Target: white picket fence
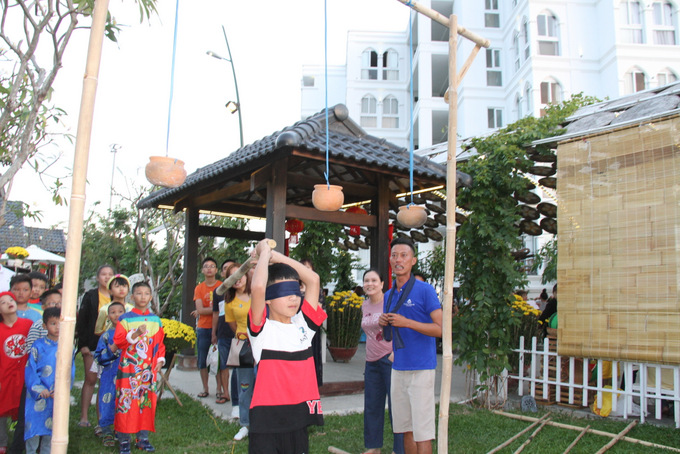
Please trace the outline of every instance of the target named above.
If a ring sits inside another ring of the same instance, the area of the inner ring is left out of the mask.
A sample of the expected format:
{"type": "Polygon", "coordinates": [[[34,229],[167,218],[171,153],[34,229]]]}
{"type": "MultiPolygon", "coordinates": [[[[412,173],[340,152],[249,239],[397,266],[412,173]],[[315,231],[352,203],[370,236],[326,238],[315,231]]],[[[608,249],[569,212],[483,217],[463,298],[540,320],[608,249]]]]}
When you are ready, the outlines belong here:
{"type": "MultiPolygon", "coordinates": [[[[632,417],[638,404],[640,420],[644,424],[648,407],[651,403],[654,407],[654,418],[661,419],[662,414],[662,400],[674,402],[674,418],[676,428],[680,428],[680,366],[673,366],[636,362],[612,361],[612,377],[624,376],[626,390],[605,388],[603,384],[603,360],[597,360],[597,378],[594,385],[589,384],[590,371],[588,358],[584,358],[580,361],[572,357],[562,357],[549,349],[549,339],[545,338],[541,346],[535,336],[531,339],[531,349],[525,349],[525,339],[521,336],[519,348],[519,374],[507,376],[518,380],[518,395],[522,396],[527,382],[530,395],[537,399],[549,400],[549,387],[555,387],[555,402],[588,407],[589,395],[596,394],[598,408],[602,408],[603,393],[612,393],[612,413],[621,413],[624,418],[632,417]],[[554,357],[557,372],[553,378],[541,371],[548,371],[550,361],[554,357]],[[582,363],[582,377],[577,383],[577,361],[582,363]],[[662,386],[662,376],[668,382],[668,376],[672,376],[672,385],[662,386]],[[562,388],[568,388],[567,402],[562,402],[562,388]],[[575,398],[575,390],[583,390],[582,395],[578,402],[575,398]],[[542,392],[536,396],[537,384],[542,384],[542,392]],[[525,376],[525,364],[531,367],[525,376]],[[636,380],[633,379],[634,371],[638,371],[636,380]]],[[[614,380],[617,385],[619,380],[614,380]]]]}

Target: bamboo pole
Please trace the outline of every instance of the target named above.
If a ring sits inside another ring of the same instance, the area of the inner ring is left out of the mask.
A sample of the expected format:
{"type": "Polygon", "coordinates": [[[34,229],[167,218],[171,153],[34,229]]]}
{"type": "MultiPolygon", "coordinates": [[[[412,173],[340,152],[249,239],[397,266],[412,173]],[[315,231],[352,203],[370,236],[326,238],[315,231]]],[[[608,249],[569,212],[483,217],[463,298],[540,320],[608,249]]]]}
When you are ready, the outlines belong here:
{"type": "MultiPolygon", "coordinates": [[[[251,257],[239,267],[239,269],[226,279],[215,291],[217,295],[224,295],[228,289],[232,287],[235,283],[248,273],[248,271],[254,267],[257,262],[256,258],[251,257]]],[[[269,238],[268,242],[271,249],[275,249],[277,244],[275,240],[269,238]]]]}
{"type": "Polygon", "coordinates": [[[618,434],[608,443],[599,450],[598,450],[596,454],[603,454],[616,444],[620,440],[631,430],[634,428],[637,423],[637,420],[635,420],[632,422],[618,434]]]}
{"type": "Polygon", "coordinates": [[[60,331],[58,343],[54,400],[53,431],[51,447],[54,454],[63,454],[67,453],[70,402],[71,372],[73,357],[73,344],[75,329],[75,320],[82,238],[87,170],[98,75],[109,0],[95,0],[82,94],[76,139],[69,218],[69,222],[64,273],[63,300],[60,331]]]}
{"type": "Polygon", "coordinates": [[[548,420],[543,421],[540,425],[530,436],[513,454],[520,454],[531,442],[550,420],[550,418],[546,419],[548,420]]]}
{"type": "Polygon", "coordinates": [[[451,97],[449,108],[447,155],[446,212],[446,244],[445,273],[443,299],[442,332],[442,374],[438,426],[438,452],[448,452],[448,431],[450,395],[452,376],[452,312],[455,263],[456,230],[455,219],[457,171],[456,167],[457,123],[457,44],[458,40],[457,27],[457,15],[451,15],[449,25],[449,90],[451,97]]]}
{"type": "Polygon", "coordinates": [[[509,445],[522,435],[527,432],[547,418],[551,413],[546,413],[545,415],[535,421],[530,425],[525,428],[510,438],[487,453],[488,454],[494,454],[509,445]]]}
{"type": "MultiPolygon", "coordinates": [[[[398,0],[405,5],[439,23],[447,27],[449,26],[449,18],[436,11],[410,0],[398,0]]],[[[454,30],[456,30],[458,34],[483,47],[488,48],[490,45],[490,41],[472,32],[461,26],[457,26],[454,30]]]]}
{"type": "Polygon", "coordinates": [[[588,431],[590,429],[590,425],[587,426],[583,428],[583,429],[573,442],[566,449],[563,454],[568,454],[573,448],[588,431]]]}
{"type": "MultiPolygon", "coordinates": [[[[642,440],[625,436],[620,439],[631,443],[654,448],[669,450],[673,452],[680,452],[680,449],[668,446],[642,440]]],[[[514,414],[496,410],[492,410],[492,413],[523,421],[535,421],[538,419],[532,417],[514,414]]],[[[578,431],[584,431],[583,427],[566,424],[551,421],[547,424],[554,427],[578,431]]],[[[593,429],[589,429],[584,432],[602,436],[613,438],[617,436],[617,434],[607,432],[593,429]]]]}

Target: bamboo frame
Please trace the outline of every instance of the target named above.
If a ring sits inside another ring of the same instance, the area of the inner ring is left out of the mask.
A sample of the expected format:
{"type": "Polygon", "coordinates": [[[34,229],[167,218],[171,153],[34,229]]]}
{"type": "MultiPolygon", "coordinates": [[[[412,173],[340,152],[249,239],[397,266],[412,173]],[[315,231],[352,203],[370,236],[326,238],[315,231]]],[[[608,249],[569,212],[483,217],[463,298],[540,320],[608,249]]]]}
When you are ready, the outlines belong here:
{"type": "Polygon", "coordinates": [[[70,401],[71,370],[73,359],[73,346],[80,260],[82,245],[83,218],[88,161],[96,93],[106,19],[108,11],[109,0],[95,0],[82,94],[76,139],[68,234],[64,272],[63,300],[60,331],[58,343],[54,400],[53,431],[51,447],[54,454],[63,454],[67,453],[70,401]]]}
{"type": "Polygon", "coordinates": [[[527,432],[540,423],[544,422],[545,419],[549,417],[550,413],[546,413],[545,415],[535,421],[530,425],[525,428],[510,438],[487,453],[488,454],[494,454],[509,445],[525,433],[527,432]]]}
{"type": "Polygon", "coordinates": [[[590,425],[587,426],[583,428],[583,429],[573,442],[567,447],[563,454],[568,454],[573,448],[587,432],[590,428],[590,425]]]}

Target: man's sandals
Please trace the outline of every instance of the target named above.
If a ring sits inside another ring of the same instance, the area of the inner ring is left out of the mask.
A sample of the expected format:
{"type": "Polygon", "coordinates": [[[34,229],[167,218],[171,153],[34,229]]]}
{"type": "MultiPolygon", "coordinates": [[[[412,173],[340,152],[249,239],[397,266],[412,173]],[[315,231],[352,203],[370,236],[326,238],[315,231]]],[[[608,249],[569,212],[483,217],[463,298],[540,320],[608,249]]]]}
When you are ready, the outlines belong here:
{"type": "Polygon", "coordinates": [[[202,398],[208,397],[209,395],[209,393],[204,391],[204,392],[199,393],[197,396],[197,397],[202,398]]]}
{"type": "Polygon", "coordinates": [[[216,396],[216,404],[225,404],[225,403],[230,401],[230,400],[229,396],[225,396],[225,395],[221,393],[217,393],[216,396]]]}

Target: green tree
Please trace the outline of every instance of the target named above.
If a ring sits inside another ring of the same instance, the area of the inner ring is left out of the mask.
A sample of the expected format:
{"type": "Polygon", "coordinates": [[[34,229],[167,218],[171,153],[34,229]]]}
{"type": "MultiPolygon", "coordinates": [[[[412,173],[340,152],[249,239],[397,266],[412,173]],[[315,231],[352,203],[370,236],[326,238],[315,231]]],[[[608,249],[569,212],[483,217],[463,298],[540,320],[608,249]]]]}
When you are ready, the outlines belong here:
{"type": "Polygon", "coordinates": [[[320,278],[322,288],[328,283],[338,278],[337,270],[338,268],[340,255],[334,247],[338,240],[345,237],[343,225],[316,221],[305,221],[305,225],[297,246],[291,249],[290,256],[296,260],[309,259],[313,262],[314,269],[320,278]]]}
{"type": "Polygon", "coordinates": [[[541,284],[546,284],[557,280],[557,238],[555,235],[551,240],[544,244],[535,256],[533,265],[532,266],[532,271],[537,272],[545,264],[541,280],[541,284]]]}
{"type": "MultiPolygon", "coordinates": [[[[487,391],[504,369],[509,369],[508,354],[515,347],[510,340],[511,328],[520,322],[512,315],[510,296],[513,289],[524,286],[525,277],[510,252],[522,247],[517,224],[520,218],[513,194],[528,191],[524,174],[532,164],[527,155],[526,147],[536,140],[562,134],[561,123],[579,107],[596,102],[594,98],[577,95],[562,103],[549,107],[542,118],[526,117],[489,136],[472,139],[466,147],[476,149],[477,154],[459,168],[473,177],[473,187],[459,189],[457,203],[471,212],[466,223],[461,225],[457,239],[456,265],[457,277],[461,285],[460,294],[466,301],[453,321],[453,330],[459,353],[457,364],[468,364],[482,383],[478,391],[487,391]]],[[[554,149],[540,149],[539,153],[554,153],[554,149]]]]}
{"type": "MultiPolygon", "coordinates": [[[[4,224],[4,213],[12,181],[19,170],[29,161],[32,168],[40,174],[50,165],[40,151],[55,138],[52,128],[66,112],[49,103],[54,81],[63,64],[63,57],[75,30],[81,27],[79,21],[92,16],[95,0],[7,0],[0,3],[0,40],[3,44],[0,55],[0,163],[3,167],[0,176],[0,224],[4,224]]],[[[156,10],[156,0],[135,0],[140,10],[141,20],[148,19],[156,10]]],[[[114,42],[119,28],[113,16],[108,15],[105,34],[114,42]]],[[[55,204],[64,203],[59,191],[61,184],[58,177],[51,187],[55,204]]]]}

